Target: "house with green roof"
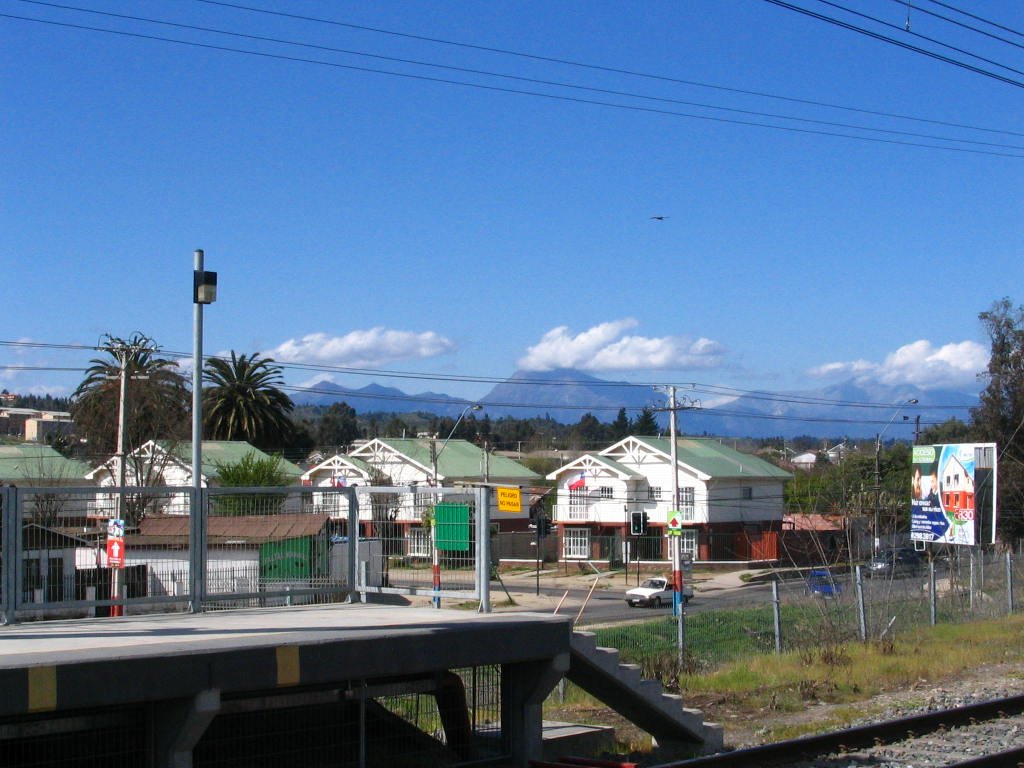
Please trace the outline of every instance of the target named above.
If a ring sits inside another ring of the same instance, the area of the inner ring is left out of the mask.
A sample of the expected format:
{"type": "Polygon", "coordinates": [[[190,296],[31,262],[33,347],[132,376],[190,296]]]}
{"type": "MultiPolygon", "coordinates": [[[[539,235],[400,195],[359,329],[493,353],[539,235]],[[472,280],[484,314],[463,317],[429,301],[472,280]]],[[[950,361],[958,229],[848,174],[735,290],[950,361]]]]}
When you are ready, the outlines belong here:
{"type": "Polygon", "coordinates": [[[679,437],[676,441],[676,474],[679,498],[672,500],[673,475],[671,439],[663,437],[629,436],[595,454],[585,454],[546,476],[558,484],[554,520],[562,537],[564,558],[581,560],[618,559],[626,550],[631,560],[660,561],[668,559],[667,525],[674,516],[681,524],[681,543],[684,554],[699,562],[771,561],[778,558],[777,541],[783,517],[783,487],[790,473],[762,459],[733,449],[716,438],[679,437]],[[646,533],[641,536],[631,535],[632,514],[646,515],[646,533]]]}
{"type": "Polygon", "coordinates": [[[65,457],[49,445],[30,443],[16,443],[12,444],[0,444],[0,483],[26,486],[86,485],[83,479],[92,468],[85,463],[65,457]]]}
{"type": "MultiPolygon", "coordinates": [[[[413,541],[412,549],[416,550],[420,543],[429,541],[429,532],[420,524],[424,511],[438,501],[438,495],[430,491],[433,486],[477,486],[481,485],[519,487],[535,484],[540,476],[511,458],[493,454],[469,441],[460,439],[442,440],[421,437],[417,438],[377,438],[355,447],[346,458],[361,460],[370,470],[374,484],[409,487],[409,492],[398,494],[387,509],[379,508],[366,509],[360,502],[360,520],[371,522],[366,528],[368,535],[383,535],[397,527],[398,533],[413,541]]],[[[502,512],[492,505],[491,518],[501,530],[525,530],[529,524],[529,511],[527,507],[517,512],[502,512]]]]}
{"type": "MultiPolygon", "coordinates": [[[[192,486],[192,441],[158,441],[150,440],[127,455],[125,463],[125,485],[135,487],[192,486]]],[[[205,487],[217,487],[220,467],[237,464],[250,454],[261,461],[274,458],[244,441],[207,441],[203,440],[200,486],[205,487]]],[[[119,457],[115,455],[99,466],[86,474],[86,478],[102,487],[117,486],[119,474],[119,457]]],[[[188,494],[172,493],[156,501],[157,511],[167,514],[189,514],[188,494]]],[[[112,517],[116,506],[116,494],[100,494],[93,504],[91,516],[112,517]]],[[[281,457],[279,467],[292,484],[298,484],[303,469],[281,457]]]]}

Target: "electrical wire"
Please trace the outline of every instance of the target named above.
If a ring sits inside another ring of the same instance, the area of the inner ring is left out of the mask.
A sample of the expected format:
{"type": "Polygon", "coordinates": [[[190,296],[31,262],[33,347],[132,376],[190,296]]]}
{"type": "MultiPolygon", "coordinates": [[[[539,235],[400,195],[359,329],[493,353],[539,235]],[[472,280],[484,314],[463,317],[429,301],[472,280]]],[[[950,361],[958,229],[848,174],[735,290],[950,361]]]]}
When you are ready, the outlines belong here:
{"type": "MultiPolygon", "coordinates": [[[[1024,49],[1024,44],[1019,43],[946,16],[918,5],[914,7],[914,12],[936,18],[943,21],[958,27],[984,36],[997,41],[1019,48],[1024,49]]],[[[890,1],[901,6],[906,6],[906,0],[892,0],[890,1]]]]}
{"type": "Polygon", "coordinates": [[[950,4],[945,3],[940,0],[927,0],[935,5],[942,7],[994,27],[1024,38],[1024,33],[1017,30],[989,20],[958,8],[950,4]]]}
{"type": "Polygon", "coordinates": [[[218,0],[194,0],[197,2],[256,13],[370,32],[378,34],[491,53],[603,72],[707,89],[747,96],[753,96],[793,103],[898,119],[980,131],[1019,136],[1024,135],[1017,132],[931,119],[776,94],[768,92],[737,88],[661,75],[512,50],[401,32],[392,30],[311,16],[271,10],[218,0]]]}
{"type": "Polygon", "coordinates": [[[936,39],[905,29],[886,21],[839,4],[830,0],[816,0],[820,3],[845,12],[857,17],[874,22],[882,26],[905,32],[913,36],[944,48],[970,57],[988,64],[996,66],[1019,75],[1024,75],[1023,71],[971,52],[965,49],[945,43],[936,39]]]}
{"type": "MultiPolygon", "coordinates": [[[[587,98],[423,75],[266,52],[127,31],[10,14],[0,13],[0,18],[4,18],[79,30],[181,45],[207,50],[251,56],[294,63],[317,65],[350,71],[455,86],[505,94],[525,96],[549,100],[672,117],[757,128],[806,135],[813,135],[898,146],[908,146],[926,149],[1020,159],[1024,159],[1024,154],[957,146],[947,146],[914,141],[860,135],[842,132],[767,123],[756,121],[618,103],[587,98]]],[[[942,139],[949,141],[961,141],[954,139],[942,139]]]]}
{"type": "Polygon", "coordinates": [[[762,0],[768,3],[866,36],[925,56],[1019,88],[1024,88],[1024,82],[1007,77],[999,74],[941,54],[896,39],[849,23],[782,0],[762,0]]]}
{"type": "Polygon", "coordinates": [[[115,13],[38,0],[18,0],[24,3],[116,18],[246,39],[361,57],[384,61],[528,83],[661,103],[680,105],[749,116],[791,121],[816,125],[938,141],[944,141],[1024,151],[1024,146],[884,128],[746,109],[741,109],[685,100],[537,78],[520,76],[466,67],[441,64],[419,60],[389,56],[298,41],[239,32],[138,16],[115,13]]]}

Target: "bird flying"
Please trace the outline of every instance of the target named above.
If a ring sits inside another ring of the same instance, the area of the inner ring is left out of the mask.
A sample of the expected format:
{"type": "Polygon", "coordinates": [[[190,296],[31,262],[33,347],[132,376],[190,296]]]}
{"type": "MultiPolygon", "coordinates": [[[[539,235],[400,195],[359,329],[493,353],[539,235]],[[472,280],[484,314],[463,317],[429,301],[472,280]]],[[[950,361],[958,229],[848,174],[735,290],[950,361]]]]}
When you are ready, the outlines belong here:
{"type": "Polygon", "coordinates": [[[656,216],[652,216],[650,217],[652,220],[663,221],[670,217],[666,216],[663,216],[657,215],[656,216]]]}

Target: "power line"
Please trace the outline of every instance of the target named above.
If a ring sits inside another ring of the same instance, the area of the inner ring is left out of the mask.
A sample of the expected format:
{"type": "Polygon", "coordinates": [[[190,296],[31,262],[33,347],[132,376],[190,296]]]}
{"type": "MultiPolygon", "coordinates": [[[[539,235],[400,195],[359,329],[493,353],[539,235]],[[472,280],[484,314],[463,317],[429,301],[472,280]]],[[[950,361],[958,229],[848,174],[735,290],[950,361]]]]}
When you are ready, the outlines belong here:
{"type": "Polygon", "coordinates": [[[765,0],[763,1],[807,16],[905,49],[967,70],[1017,87],[1024,88],[1024,82],[995,73],[970,64],[896,39],[843,21],[782,0],[765,0]]]}
{"type": "Polygon", "coordinates": [[[1002,68],[1020,75],[1024,75],[1024,71],[1009,66],[960,48],[921,34],[914,32],[910,28],[905,29],[884,20],[858,11],[829,0],[817,0],[818,2],[853,15],[893,29],[904,31],[913,36],[942,47],[992,65],[1002,68]]]}
{"type": "Polygon", "coordinates": [[[965,16],[1018,36],[1024,37],[1024,33],[1017,30],[992,21],[955,7],[940,0],[928,0],[935,5],[948,9],[965,16]]]}
{"type": "MultiPolygon", "coordinates": [[[[322,66],[345,70],[462,87],[492,92],[535,97],[549,100],[603,107],[614,109],[725,124],[753,127],[799,134],[823,136],[898,146],[907,146],[944,151],[1023,159],[1024,154],[957,146],[948,146],[809,128],[805,128],[685,112],[605,101],[480,83],[345,64],[199,42],[52,20],[0,13],[0,17],[60,27],[175,44],[208,50],[252,56],[269,59],[322,66]]],[[[939,139],[945,141],[972,142],[958,139],[939,139]]]]}
{"type": "Polygon", "coordinates": [[[1024,135],[1018,132],[995,129],[850,106],[720,85],[637,71],[518,51],[408,33],[328,19],[259,8],[218,0],[194,0],[202,3],[280,17],[370,32],[390,36],[498,54],[598,71],[726,92],[740,95],[757,97],[813,106],[971,130],[1019,136],[1024,135]]]}
{"type": "MultiPolygon", "coordinates": [[[[273,364],[287,370],[304,370],[351,375],[443,382],[507,384],[515,386],[549,386],[554,387],[579,386],[626,389],[651,389],[664,386],[666,382],[616,382],[600,380],[563,378],[559,379],[524,377],[513,378],[473,375],[435,374],[302,363],[279,362],[275,360],[273,364]]],[[[873,403],[836,399],[810,395],[782,394],[695,382],[675,385],[688,392],[802,405],[818,405],[890,411],[892,403],[873,403]]],[[[1,347],[102,351],[102,348],[82,345],[0,340],[1,347]]],[[[162,356],[191,360],[191,353],[157,349],[162,356]]],[[[316,394],[338,394],[336,389],[326,389],[291,387],[294,391],[306,391],[316,394]]],[[[969,406],[936,404],[927,406],[929,410],[962,410],[969,406]]],[[[62,368],[39,366],[33,370],[85,371],[85,368],[62,368]]],[[[549,403],[533,407],[561,407],[549,403]]],[[[18,369],[18,366],[0,366],[0,368],[18,369]]],[[[354,396],[361,394],[345,388],[346,392],[352,391],[354,396]]],[[[205,360],[218,356],[204,356],[205,360]]],[[[634,411],[643,406],[633,406],[634,411]]],[[[413,399],[408,396],[400,399],[413,399]]]]}
{"type": "Polygon", "coordinates": [[[385,55],[266,36],[132,15],[109,12],[38,0],[18,0],[24,3],[176,28],[323,51],[384,61],[528,83],[661,103],[673,104],[748,116],[792,121],[816,125],[938,141],[943,141],[1024,151],[1024,146],[990,142],[862,125],[746,109],[735,108],[706,103],[557,81],[523,76],[385,55]]]}
{"type": "MultiPolygon", "coordinates": [[[[958,27],[984,36],[989,38],[1015,47],[1024,49],[1024,45],[963,22],[961,22],[937,12],[929,10],[920,6],[914,6],[914,12],[926,15],[943,21],[958,27]]],[[[906,6],[907,0],[892,0],[890,1],[901,6],[906,6]]]]}

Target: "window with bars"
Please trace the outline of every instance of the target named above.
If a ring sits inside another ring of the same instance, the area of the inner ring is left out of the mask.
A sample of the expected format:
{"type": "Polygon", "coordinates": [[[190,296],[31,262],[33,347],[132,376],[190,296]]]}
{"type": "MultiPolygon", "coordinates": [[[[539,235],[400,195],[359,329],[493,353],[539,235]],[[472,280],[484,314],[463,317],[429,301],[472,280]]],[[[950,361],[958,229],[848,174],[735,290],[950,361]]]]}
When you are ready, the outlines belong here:
{"type": "Polygon", "coordinates": [[[685,529],[681,531],[680,542],[681,552],[684,557],[688,555],[692,561],[697,559],[697,531],[692,529],[685,529]]]}
{"type": "Polygon", "coordinates": [[[599,491],[599,498],[605,500],[609,500],[613,498],[613,491],[612,487],[608,486],[600,486],[599,491]]]}
{"type": "Polygon", "coordinates": [[[590,540],[590,530],[586,528],[572,528],[568,527],[564,529],[563,542],[563,556],[567,559],[584,559],[589,558],[590,540]]]}
{"type": "Polygon", "coordinates": [[[745,487],[741,487],[741,499],[746,500],[750,500],[753,498],[752,487],[748,486],[743,486],[745,487]]]}
{"type": "Polygon", "coordinates": [[[648,500],[661,500],[661,487],[657,486],[650,486],[648,489],[648,500]]]}
{"type": "Polygon", "coordinates": [[[695,503],[695,489],[692,487],[682,487],[678,488],[677,508],[683,521],[694,521],[695,503]]]}
{"type": "Polygon", "coordinates": [[[429,529],[418,527],[411,527],[408,533],[408,555],[412,557],[431,557],[431,546],[430,533],[429,529]]]}

